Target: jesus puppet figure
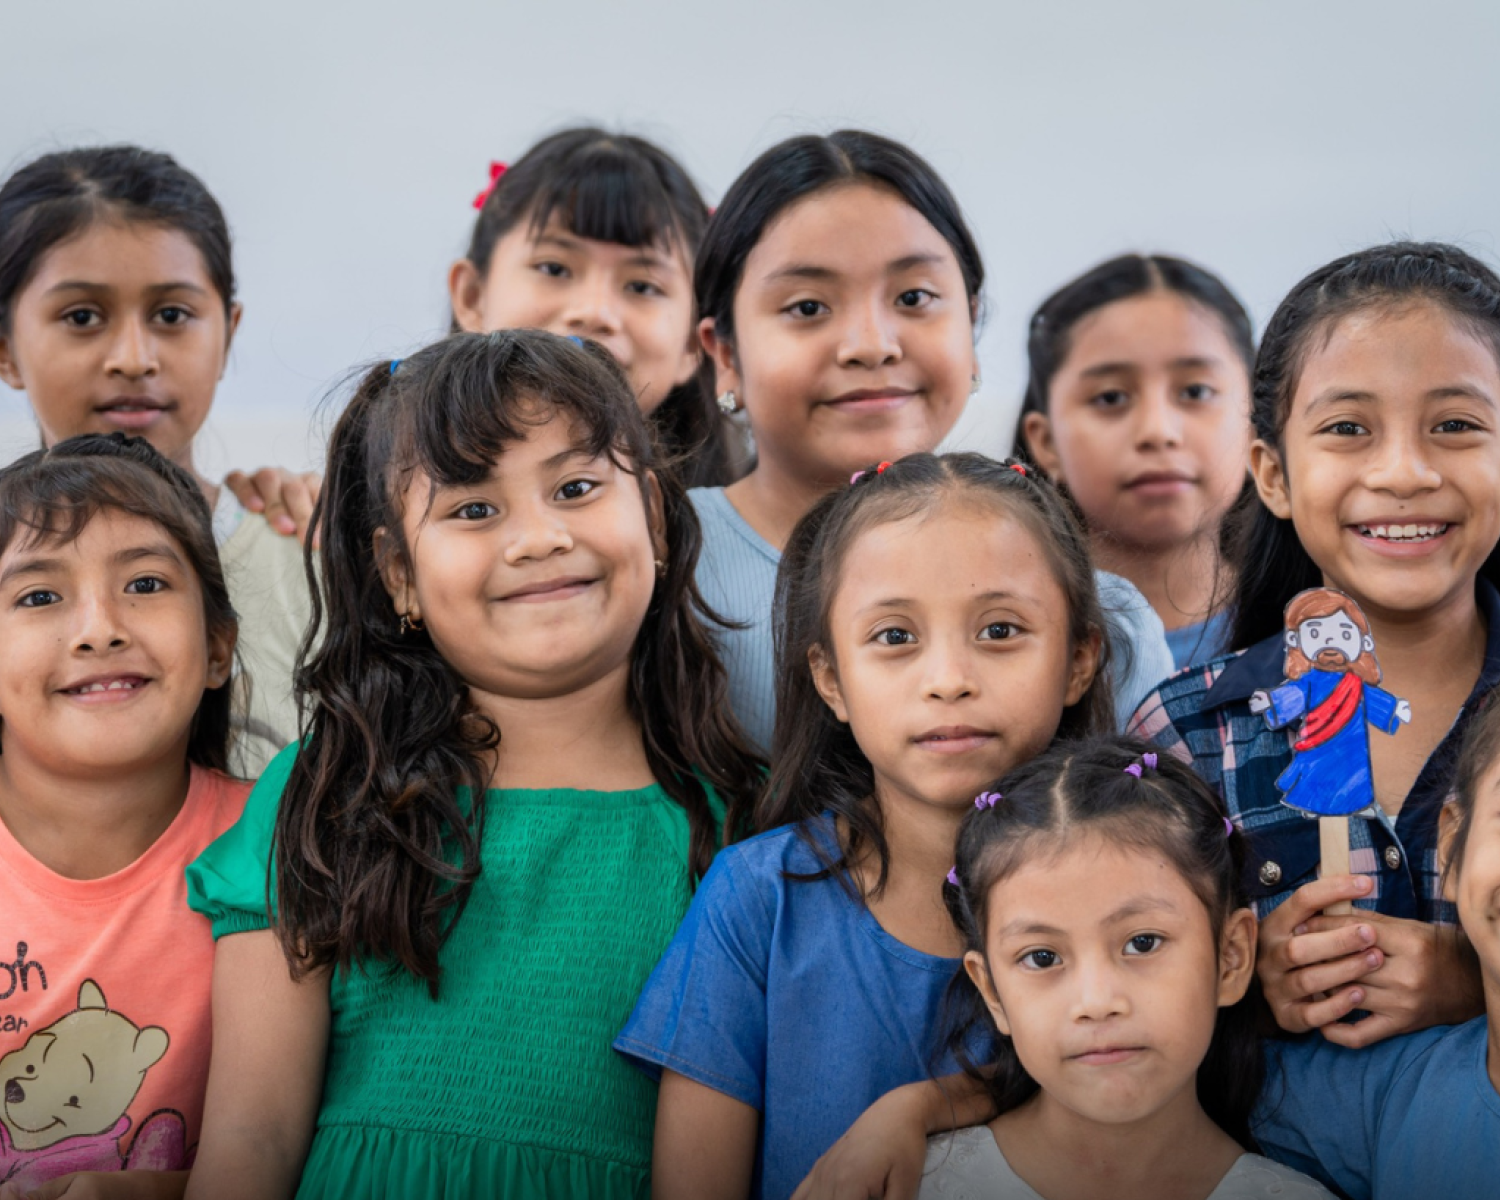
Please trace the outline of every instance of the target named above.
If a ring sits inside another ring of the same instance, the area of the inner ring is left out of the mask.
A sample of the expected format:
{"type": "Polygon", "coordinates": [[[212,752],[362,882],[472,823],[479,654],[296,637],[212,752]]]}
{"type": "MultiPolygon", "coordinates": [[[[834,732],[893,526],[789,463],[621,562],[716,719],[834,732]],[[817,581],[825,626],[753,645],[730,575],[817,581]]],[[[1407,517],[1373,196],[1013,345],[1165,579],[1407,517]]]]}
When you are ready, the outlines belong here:
{"type": "Polygon", "coordinates": [[[1411,719],[1410,704],[1377,687],[1381,674],[1367,620],[1353,599],[1334,589],[1320,588],[1300,592],[1285,608],[1285,683],[1271,691],[1257,690],[1249,701],[1253,712],[1263,713],[1270,728],[1280,728],[1304,717],[1291,763],[1277,780],[1285,804],[1314,816],[1348,816],[1374,809],[1374,797],[1367,726],[1389,735],[1411,719]]]}

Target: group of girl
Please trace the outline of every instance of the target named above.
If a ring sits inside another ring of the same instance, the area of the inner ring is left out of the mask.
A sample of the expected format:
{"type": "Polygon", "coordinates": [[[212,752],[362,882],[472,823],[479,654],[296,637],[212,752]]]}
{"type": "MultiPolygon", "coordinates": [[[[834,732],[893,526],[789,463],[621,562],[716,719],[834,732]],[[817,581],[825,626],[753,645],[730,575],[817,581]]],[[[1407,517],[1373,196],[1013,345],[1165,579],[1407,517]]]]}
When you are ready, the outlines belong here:
{"type": "Polygon", "coordinates": [[[1489,1195],[1500,1129],[1499,712],[1485,702],[1500,678],[1500,278],[1447,245],[1396,243],[1340,258],[1294,287],[1256,349],[1246,311],[1215,276],[1178,258],[1127,256],[1098,266],[1042,303],[1028,329],[1030,378],[1011,460],[936,451],[975,389],[984,264],[956,200],[910,148],[864,132],[790,138],[752,162],[711,215],[682,167],[648,142],[583,128],[548,137],[493,180],[449,285],[455,331],[434,346],[368,367],[334,429],[321,482],[267,470],[220,488],[196,472],[191,455],[239,320],[226,221],[202,183],[166,156],[127,147],[59,152],[22,167],[0,189],[0,376],[33,404],[44,447],[0,472],[0,857],[16,958],[0,967],[0,1197],[187,1196],[1170,1197],[1489,1195]],[[1251,707],[1280,678],[1282,609],[1296,591],[1327,583],[1360,603],[1412,724],[1374,747],[1377,817],[1353,823],[1353,874],[1319,879],[1317,830],[1278,802],[1292,741],[1251,707]]]}

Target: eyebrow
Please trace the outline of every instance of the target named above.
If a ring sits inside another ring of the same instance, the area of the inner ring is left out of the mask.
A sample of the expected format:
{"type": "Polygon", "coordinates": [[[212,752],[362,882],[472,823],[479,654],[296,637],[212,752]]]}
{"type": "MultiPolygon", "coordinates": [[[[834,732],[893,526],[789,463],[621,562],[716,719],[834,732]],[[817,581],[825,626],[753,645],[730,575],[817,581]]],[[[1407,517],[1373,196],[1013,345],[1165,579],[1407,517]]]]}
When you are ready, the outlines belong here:
{"type": "MultiPolygon", "coordinates": [[[[831,268],[813,263],[791,263],[778,269],[764,278],[767,283],[791,280],[826,281],[838,278],[840,273],[831,268]]],[[[886,274],[899,274],[920,267],[941,264],[944,256],[934,253],[920,252],[892,260],[885,267],[886,274]]]]}
{"type": "MultiPolygon", "coordinates": [[[[1127,901],[1105,917],[1100,924],[1113,925],[1148,913],[1165,911],[1175,913],[1179,911],[1178,906],[1166,897],[1144,896],[1127,901]]],[[[1002,938],[1017,936],[1064,936],[1065,931],[1038,921],[1030,921],[1022,918],[999,927],[994,936],[1002,938]]]]}
{"type": "MultiPolygon", "coordinates": [[[[9,564],[0,574],[0,586],[22,576],[45,574],[66,569],[63,560],[56,557],[21,557],[9,564]]],[[[125,565],[146,559],[157,558],[166,559],[180,566],[184,565],[182,557],[169,543],[161,542],[127,547],[119,550],[112,556],[111,561],[117,564],[125,565]]]]}
{"type": "MultiPolygon", "coordinates": [[[[96,281],[78,280],[64,280],[48,288],[45,295],[68,291],[82,291],[112,293],[116,290],[112,285],[96,281]]],[[[187,280],[179,280],[150,285],[144,290],[149,293],[158,294],[176,291],[185,291],[200,295],[209,295],[207,289],[187,280]]]]}
{"type": "MultiPolygon", "coordinates": [[[[973,597],[974,601],[988,603],[1019,601],[1026,603],[1033,602],[1031,597],[1012,591],[989,591],[973,597]]],[[[863,613],[879,609],[908,607],[917,602],[914,598],[897,596],[885,598],[863,606],[857,611],[863,613]]]]}
{"type": "MultiPolygon", "coordinates": [[[[1140,369],[1140,364],[1126,361],[1099,363],[1086,368],[1079,374],[1086,378],[1107,375],[1119,374],[1140,369]]],[[[1188,356],[1172,360],[1167,364],[1170,369],[1184,370],[1217,368],[1223,366],[1223,360],[1213,356],[1188,356]]]]}
{"type": "MultiPolygon", "coordinates": [[[[1322,409],[1341,402],[1363,404],[1375,404],[1380,399],[1376,393],[1355,389],[1331,389],[1313,398],[1307,405],[1306,414],[1310,416],[1322,409]]],[[[1480,387],[1463,384],[1451,384],[1431,389],[1422,396],[1424,402],[1458,399],[1471,399],[1480,401],[1493,410],[1497,407],[1495,399],[1480,387]]]]}
{"type": "MultiPolygon", "coordinates": [[[[585,249],[582,240],[557,233],[547,233],[534,238],[533,246],[551,245],[563,250],[581,252],[585,249]]],[[[625,259],[627,265],[658,267],[669,265],[672,260],[669,255],[658,253],[646,247],[640,247],[636,253],[625,259]]]]}

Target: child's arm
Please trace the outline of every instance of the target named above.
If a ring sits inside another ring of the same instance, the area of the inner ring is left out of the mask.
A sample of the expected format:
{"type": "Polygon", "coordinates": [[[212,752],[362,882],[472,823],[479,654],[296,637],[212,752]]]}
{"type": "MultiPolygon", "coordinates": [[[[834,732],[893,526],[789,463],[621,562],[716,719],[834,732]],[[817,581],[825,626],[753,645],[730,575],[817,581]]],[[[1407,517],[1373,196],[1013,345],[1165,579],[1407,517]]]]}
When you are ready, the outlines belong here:
{"type": "Polygon", "coordinates": [[[1477,964],[1452,929],[1363,911],[1340,917],[1323,917],[1323,910],[1337,901],[1364,898],[1372,885],[1366,876],[1340,875],[1304,885],[1262,921],[1257,971],[1279,1026],[1295,1034],[1319,1028],[1330,1042],[1357,1049],[1395,1034],[1466,1020],[1483,1011],[1477,964]],[[1340,1024],[1341,1018],[1359,1008],[1372,1014],[1353,1024],[1340,1024]]]}
{"type": "Polygon", "coordinates": [[[925,1162],[928,1135],[981,1124],[993,1118],[996,1109],[982,1085],[963,1074],[911,1084],[891,1091],[872,1104],[822,1157],[793,1195],[793,1200],[866,1200],[869,1196],[889,1200],[913,1200],[917,1196],[925,1162]]]}
{"type": "Polygon", "coordinates": [[[12,1182],[0,1186],[0,1200],[182,1200],[189,1172],[170,1172],[138,1170],[111,1172],[82,1172],[55,1178],[26,1192],[12,1182]]]}
{"type": "Polygon", "coordinates": [[[659,1091],[652,1160],[652,1200],[700,1200],[705,1196],[718,1200],[743,1200],[750,1195],[761,1114],[749,1105],[670,1070],[663,1070],[659,1091]]]}
{"type": "Polygon", "coordinates": [[[274,932],[267,930],[226,935],[215,946],[212,998],[213,1046],[201,1139],[187,1192],[188,1200],[265,1200],[294,1194],[306,1158],[321,1097],[330,1019],[328,971],[318,971],[295,983],[274,932]]]}
{"type": "Polygon", "coordinates": [[[224,484],[246,510],[263,514],[272,529],[285,536],[294,536],[304,542],[308,541],[312,511],[321,490],[323,476],[315,471],[297,474],[283,468],[265,467],[250,475],[238,470],[231,471],[225,478],[224,484]]]}

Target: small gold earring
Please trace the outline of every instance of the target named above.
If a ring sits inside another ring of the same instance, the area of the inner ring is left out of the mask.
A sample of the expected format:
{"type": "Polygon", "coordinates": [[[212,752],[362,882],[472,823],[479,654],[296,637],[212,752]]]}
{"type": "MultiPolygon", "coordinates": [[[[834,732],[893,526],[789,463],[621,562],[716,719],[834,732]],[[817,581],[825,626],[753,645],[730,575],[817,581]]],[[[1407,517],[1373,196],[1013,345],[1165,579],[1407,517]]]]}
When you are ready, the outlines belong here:
{"type": "Polygon", "coordinates": [[[424,623],[420,617],[415,617],[408,613],[403,613],[400,618],[400,631],[403,636],[422,631],[425,627],[424,623]]]}
{"type": "Polygon", "coordinates": [[[658,576],[663,576],[666,574],[667,564],[665,560],[661,558],[656,558],[654,563],[658,576]]]}

